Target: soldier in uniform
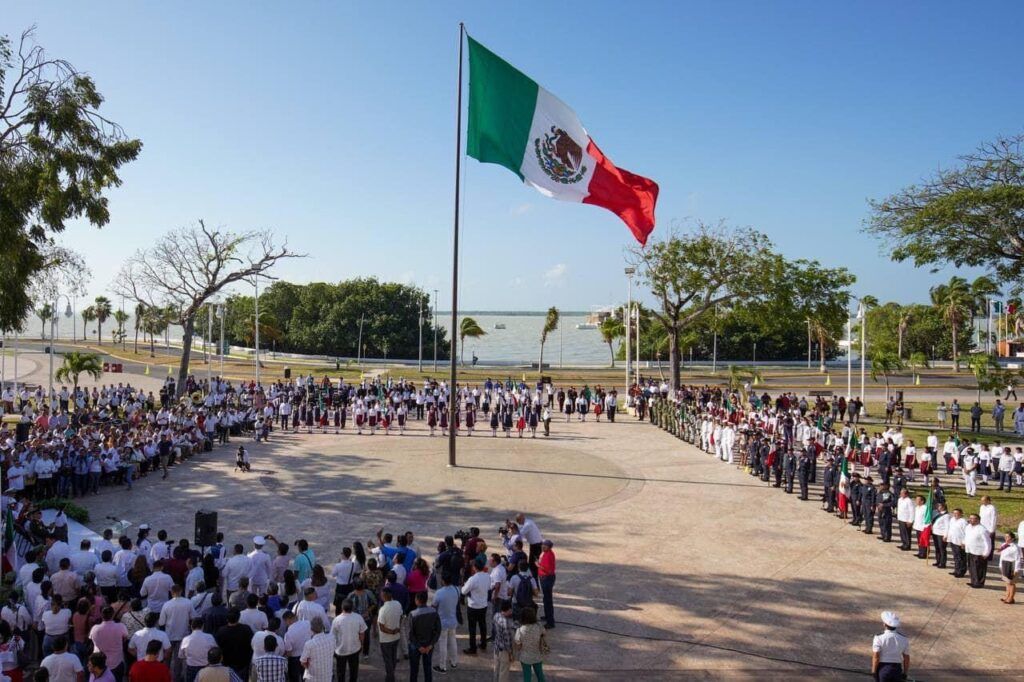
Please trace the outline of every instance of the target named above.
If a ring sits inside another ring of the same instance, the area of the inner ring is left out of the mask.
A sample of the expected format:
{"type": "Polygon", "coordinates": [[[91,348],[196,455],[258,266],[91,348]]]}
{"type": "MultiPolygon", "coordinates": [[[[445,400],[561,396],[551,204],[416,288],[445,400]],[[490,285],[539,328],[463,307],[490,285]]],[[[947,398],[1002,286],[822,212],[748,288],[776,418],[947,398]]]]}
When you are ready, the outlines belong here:
{"type": "Polygon", "coordinates": [[[866,534],[873,534],[874,515],[876,508],[878,497],[878,492],[873,483],[873,479],[868,476],[861,488],[861,513],[864,520],[864,529],[862,532],[866,534]]]}
{"type": "Polygon", "coordinates": [[[780,451],[781,443],[776,442],[775,447],[771,454],[769,455],[772,465],[772,469],[774,476],[774,488],[780,488],[782,480],[784,455],[780,451]]]}
{"type": "Polygon", "coordinates": [[[765,482],[769,482],[770,472],[770,466],[769,464],[771,448],[771,443],[768,438],[764,438],[760,444],[759,457],[761,464],[761,480],[765,482]]]}
{"type": "Polygon", "coordinates": [[[796,473],[796,454],[790,450],[785,453],[784,465],[785,481],[786,482],[785,489],[785,494],[791,494],[793,491],[794,478],[796,473]]]}
{"type": "Polygon", "coordinates": [[[872,645],[872,658],[871,675],[879,682],[895,682],[906,679],[910,662],[908,638],[896,630],[900,625],[900,620],[894,612],[886,611],[880,615],[886,628],[883,633],[874,637],[872,645]]]}
{"type": "Polygon", "coordinates": [[[896,469],[896,474],[892,479],[892,491],[894,498],[898,500],[902,490],[907,487],[907,480],[901,467],[896,469]]]}
{"type": "Polygon", "coordinates": [[[880,539],[884,542],[891,542],[892,530],[892,522],[893,508],[895,505],[895,497],[891,492],[889,484],[883,482],[878,497],[877,505],[878,521],[880,532],[880,539]]]}
{"type": "Polygon", "coordinates": [[[797,463],[797,473],[800,491],[799,499],[806,501],[808,498],[808,486],[811,474],[812,466],[812,460],[806,448],[801,454],[797,463]]]}

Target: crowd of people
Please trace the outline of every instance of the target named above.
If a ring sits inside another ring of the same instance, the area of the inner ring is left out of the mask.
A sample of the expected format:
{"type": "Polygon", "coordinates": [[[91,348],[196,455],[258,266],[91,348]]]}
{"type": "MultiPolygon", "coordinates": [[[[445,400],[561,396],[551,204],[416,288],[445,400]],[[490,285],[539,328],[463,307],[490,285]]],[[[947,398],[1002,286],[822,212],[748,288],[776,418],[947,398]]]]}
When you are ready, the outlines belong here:
{"type": "Polygon", "coordinates": [[[840,399],[782,393],[776,396],[705,386],[687,386],[673,393],[665,386],[650,385],[642,389],[652,406],[648,418],[723,461],[741,466],[752,476],[788,494],[798,493],[801,500],[810,500],[810,485],[821,482],[821,508],[872,535],[877,521],[880,542],[892,542],[893,527],[898,528],[900,550],[913,551],[913,537],[917,540],[916,556],[925,561],[934,554],[933,566],[945,570],[952,553],[952,575],[960,579],[968,575],[971,588],[984,587],[990,562],[998,555],[996,565],[1006,588],[1003,603],[1015,604],[1016,581],[1022,570],[1022,551],[1019,540],[1024,530],[1024,522],[1015,530],[1000,530],[997,510],[989,495],[982,495],[977,510],[947,509],[946,493],[936,467],[943,465],[948,476],[960,474],[968,497],[976,495],[978,487],[999,483],[999,491],[1021,485],[1024,448],[961,439],[959,431],[952,431],[943,445],[932,431],[920,448],[903,434],[902,427],[886,419],[873,434],[860,422],[860,405],[853,405],[853,418],[845,421],[840,399]],[[922,486],[915,491],[911,486],[917,479],[922,486]]]}
{"type": "MultiPolygon", "coordinates": [[[[44,540],[16,560],[14,584],[0,613],[0,661],[5,678],[20,682],[30,670],[36,682],[81,682],[83,670],[102,682],[328,682],[358,679],[360,663],[378,655],[385,680],[395,680],[398,667],[407,661],[410,681],[445,673],[459,665],[458,636],[464,627],[468,634],[461,656],[479,656],[491,648],[495,680],[507,680],[514,664],[521,666],[524,679],[545,679],[543,663],[550,650],[546,631],[555,627],[554,596],[556,560],[552,541],[543,537],[535,521],[522,514],[506,521],[492,548],[475,528],[455,532],[439,542],[431,558],[411,531],[387,533],[344,547],[334,560],[319,560],[306,538],[287,543],[270,534],[252,537],[250,545],[224,545],[222,533],[210,547],[199,548],[142,524],[135,539],[107,529],[95,544],[84,539],[73,549],[57,525],[42,526],[44,540]]],[[[35,508],[25,497],[5,500],[21,526],[39,524],[35,508]]]]}

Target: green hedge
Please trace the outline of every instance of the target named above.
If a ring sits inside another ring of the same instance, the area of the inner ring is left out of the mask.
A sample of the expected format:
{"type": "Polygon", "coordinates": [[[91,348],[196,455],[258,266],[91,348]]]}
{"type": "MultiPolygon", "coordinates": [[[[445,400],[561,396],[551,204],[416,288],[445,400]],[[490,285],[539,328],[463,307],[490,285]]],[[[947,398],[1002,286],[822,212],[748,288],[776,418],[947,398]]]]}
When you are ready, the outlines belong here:
{"type": "Polygon", "coordinates": [[[60,498],[50,498],[39,501],[36,506],[42,509],[56,509],[63,506],[66,507],[65,511],[68,518],[77,522],[84,524],[89,521],[89,514],[88,510],[66,499],[60,498]]]}

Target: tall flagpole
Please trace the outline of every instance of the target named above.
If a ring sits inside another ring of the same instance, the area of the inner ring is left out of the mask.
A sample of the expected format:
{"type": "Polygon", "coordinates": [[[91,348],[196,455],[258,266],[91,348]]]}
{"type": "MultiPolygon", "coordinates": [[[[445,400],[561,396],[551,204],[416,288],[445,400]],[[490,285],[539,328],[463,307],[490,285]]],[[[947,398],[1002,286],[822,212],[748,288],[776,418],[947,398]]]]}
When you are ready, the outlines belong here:
{"type": "Polygon", "coordinates": [[[458,297],[459,227],[461,156],[461,118],[464,24],[460,21],[459,28],[458,75],[457,94],[457,120],[455,166],[455,189],[453,239],[452,302],[450,335],[451,335],[449,403],[449,456],[448,467],[457,467],[456,450],[456,432],[455,425],[458,397],[456,388],[457,376],[456,360],[457,356],[458,297]]]}

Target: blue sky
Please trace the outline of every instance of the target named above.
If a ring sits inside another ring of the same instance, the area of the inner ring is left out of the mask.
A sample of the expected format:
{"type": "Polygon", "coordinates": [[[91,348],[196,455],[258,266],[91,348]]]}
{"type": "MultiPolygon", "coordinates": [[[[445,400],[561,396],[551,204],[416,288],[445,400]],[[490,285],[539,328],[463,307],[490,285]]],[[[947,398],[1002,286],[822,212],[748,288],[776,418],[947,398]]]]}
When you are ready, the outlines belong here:
{"type": "MultiPolygon", "coordinates": [[[[93,75],[107,99],[105,111],[146,144],[140,159],[123,171],[124,186],[111,193],[112,223],[100,231],[79,223],[67,230],[65,242],[85,254],[93,270],[92,294],[105,290],[124,258],[166,230],[201,218],[236,230],[269,227],[311,258],[281,266],[276,274],[295,281],[337,280],[367,274],[449,291],[454,151],[454,101],[458,20],[476,37],[572,106],[599,145],[620,166],[655,179],[661,187],[655,236],[691,218],[751,226],[767,233],[784,254],[849,267],[860,279],[854,291],[900,301],[924,300],[929,286],[949,276],[890,262],[878,243],[860,231],[869,198],[885,196],[998,134],[1021,131],[1020,36],[1024,7],[1018,3],[874,2],[385,2],[186,2],[166,3],[5,0],[0,32],[13,34],[36,22],[38,42],[93,75]]],[[[632,238],[615,216],[598,208],[553,201],[522,185],[506,169],[467,161],[460,284],[464,309],[582,309],[624,300],[623,258],[632,238]]]]}

